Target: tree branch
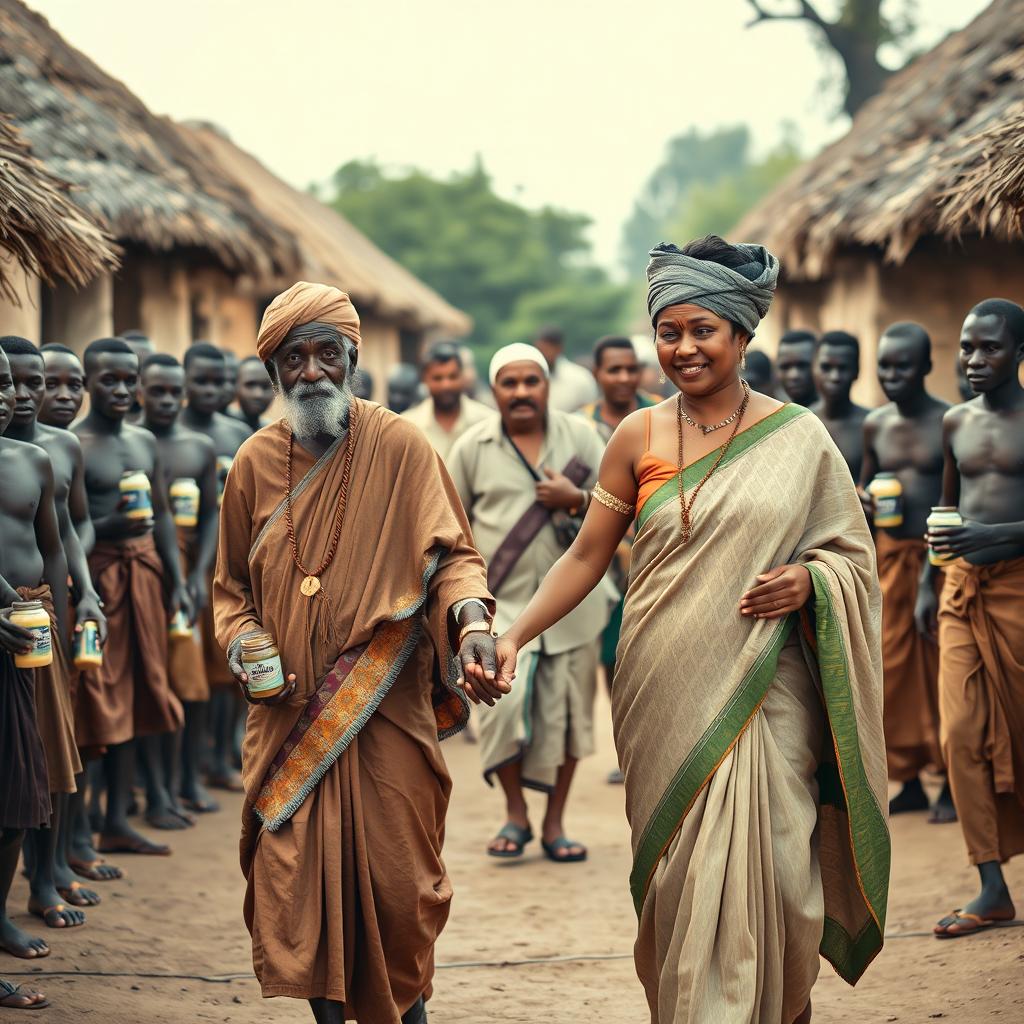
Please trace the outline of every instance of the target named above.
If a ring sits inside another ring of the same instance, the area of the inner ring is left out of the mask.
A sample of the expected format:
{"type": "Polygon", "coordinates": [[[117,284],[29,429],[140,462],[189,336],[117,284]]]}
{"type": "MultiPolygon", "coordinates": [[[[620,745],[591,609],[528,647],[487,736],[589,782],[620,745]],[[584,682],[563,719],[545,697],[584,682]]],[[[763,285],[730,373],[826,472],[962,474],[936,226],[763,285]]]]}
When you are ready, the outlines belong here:
{"type": "Polygon", "coordinates": [[[800,11],[789,13],[774,13],[764,10],[758,0],[748,0],[755,14],[754,18],[746,24],[748,28],[765,21],[777,20],[792,21],[806,20],[825,29],[830,23],[826,22],[808,0],[800,0],[800,11]]]}

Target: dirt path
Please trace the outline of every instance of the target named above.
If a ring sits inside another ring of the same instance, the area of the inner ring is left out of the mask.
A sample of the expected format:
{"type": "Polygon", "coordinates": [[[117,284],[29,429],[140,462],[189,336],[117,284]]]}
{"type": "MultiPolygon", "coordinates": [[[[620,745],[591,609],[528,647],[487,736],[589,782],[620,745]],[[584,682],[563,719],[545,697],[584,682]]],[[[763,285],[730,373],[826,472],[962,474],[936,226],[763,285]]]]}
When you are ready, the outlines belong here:
{"type": "MultiPolygon", "coordinates": [[[[613,758],[608,727],[601,734],[601,753],[581,767],[570,824],[571,835],[588,843],[591,860],[577,867],[544,861],[535,842],[522,862],[504,865],[481,855],[484,842],[501,823],[498,796],[479,781],[476,749],[457,738],[444,745],[457,784],[449,818],[446,857],[456,890],[451,921],[440,942],[431,1024],[477,1024],[490,1020],[528,1024],[642,1024],[650,1018],[630,957],[635,920],[627,889],[629,855],[621,789],[603,783],[613,758]],[[469,966],[480,962],[608,955],[619,958],[514,966],[469,966]]],[[[237,865],[238,800],[229,799],[224,811],[172,840],[176,853],[169,859],[123,858],[129,878],[100,887],[105,899],[80,930],[47,933],[54,951],[40,968],[70,973],[35,979],[50,997],[54,1008],[31,1019],[65,1024],[310,1023],[307,1006],[287,999],[262,1000],[252,977],[225,982],[192,978],[148,978],[143,975],[251,975],[248,938],[240,917],[242,885],[237,865]],[[125,972],[125,977],[88,977],[89,972],[125,972]]],[[[957,827],[928,827],[919,814],[893,822],[895,856],[887,948],[854,991],[841,982],[825,963],[814,996],[816,1022],[924,1022],[938,1018],[959,1022],[1024,1021],[1024,928],[1002,929],[958,941],[938,942],[926,934],[939,915],[969,898],[975,889],[957,827]]],[[[1024,901],[1024,858],[1009,866],[1009,879],[1020,901],[1024,901]]],[[[0,978],[31,965],[0,953],[0,978]]],[[[18,878],[10,907],[20,911],[26,904],[26,884],[18,878]]],[[[19,912],[15,920],[30,928],[39,922],[19,912]]],[[[607,708],[601,707],[598,720],[607,723],[607,708]]]]}

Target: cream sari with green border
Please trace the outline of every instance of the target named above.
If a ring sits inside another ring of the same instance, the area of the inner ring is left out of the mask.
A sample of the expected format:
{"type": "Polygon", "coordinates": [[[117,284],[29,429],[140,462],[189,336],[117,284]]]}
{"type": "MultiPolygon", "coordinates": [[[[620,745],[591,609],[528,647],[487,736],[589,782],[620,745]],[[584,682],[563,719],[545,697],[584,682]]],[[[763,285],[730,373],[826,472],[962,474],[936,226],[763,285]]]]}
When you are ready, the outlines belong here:
{"type": "MultiPolygon", "coordinates": [[[[853,984],[882,947],[891,849],[886,822],[886,767],[882,728],[880,601],[872,540],[846,464],[821,423],[804,409],[789,404],[739,434],[695,502],[692,541],[682,547],[677,476],[647,500],[639,515],[612,697],[616,744],[626,779],[627,814],[633,831],[632,894],[640,921],[636,963],[656,1022],[765,1022],[788,1024],[805,1006],[817,972],[818,950],[853,984]],[[813,598],[805,612],[782,621],[749,620],[739,614],[739,599],[767,569],[793,561],[807,565],[813,579],[813,598]]],[[[683,486],[692,491],[718,455],[717,450],[684,470],[683,486]]]]}

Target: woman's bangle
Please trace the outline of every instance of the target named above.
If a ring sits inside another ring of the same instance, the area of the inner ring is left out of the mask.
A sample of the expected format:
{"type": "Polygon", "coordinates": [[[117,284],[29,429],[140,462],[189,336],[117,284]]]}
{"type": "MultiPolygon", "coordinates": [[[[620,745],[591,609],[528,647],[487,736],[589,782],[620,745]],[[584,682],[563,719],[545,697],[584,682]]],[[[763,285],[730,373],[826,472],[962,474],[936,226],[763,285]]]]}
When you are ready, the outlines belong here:
{"type": "Polygon", "coordinates": [[[593,498],[611,511],[633,518],[636,508],[609,492],[598,483],[596,483],[592,493],[593,498]]]}

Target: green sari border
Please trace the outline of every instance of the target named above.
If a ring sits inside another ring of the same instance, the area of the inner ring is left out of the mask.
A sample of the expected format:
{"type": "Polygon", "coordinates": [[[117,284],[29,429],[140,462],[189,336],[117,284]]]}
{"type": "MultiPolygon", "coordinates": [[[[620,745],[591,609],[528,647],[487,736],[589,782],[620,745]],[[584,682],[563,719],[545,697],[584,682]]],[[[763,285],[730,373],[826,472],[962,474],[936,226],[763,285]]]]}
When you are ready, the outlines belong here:
{"type": "Polygon", "coordinates": [[[849,833],[858,887],[872,920],[858,936],[850,936],[839,923],[827,918],[820,951],[847,983],[854,984],[882,948],[886,915],[891,848],[887,824],[868,782],[861,755],[848,661],[841,627],[823,569],[811,562],[806,566],[812,578],[814,591],[815,628],[819,674],[836,755],[836,763],[849,822],[849,833]]]}
{"type": "MultiPolygon", "coordinates": [[[[728,465],[761,441],[797,418],[808,413],[806,408],[792,403],[788,403],[751,426],[737,433],[719,468],[728,465]]],[[[678,497],[678,471],[672,478],[664,483],[645,503],[636,520],[637,530],[641,529],[654,512],[667,501],[678,497]]],[[[720,446],[683,470],[683,487],[687,490],[697,485],[714,463],[723,446],[720,446]]]]}
{"type": "Polygon", "coordinates": [[[638,843],[630,879],[630,887],[636,913],[640,915],[653,873],[697,797],[744,731],[763,701],[775,676],[780,653],[794,626],[795,617],[791,614],[776,627],[768,643],[733,694],[679,768],[651,816],[638,843]]]}

